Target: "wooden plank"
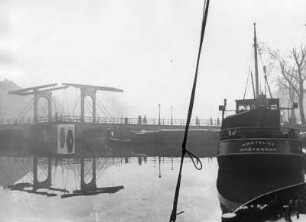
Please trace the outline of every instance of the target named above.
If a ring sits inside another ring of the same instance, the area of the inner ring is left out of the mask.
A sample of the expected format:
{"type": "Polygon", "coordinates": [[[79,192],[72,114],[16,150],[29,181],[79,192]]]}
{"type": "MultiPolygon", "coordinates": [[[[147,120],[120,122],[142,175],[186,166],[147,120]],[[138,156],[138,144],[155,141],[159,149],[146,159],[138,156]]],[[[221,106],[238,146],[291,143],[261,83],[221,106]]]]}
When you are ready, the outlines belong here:
{"type": "Polygon", "coordinates": [[[79,84],[67,83],[63,83],[62,85],[75,87],[78,88],[84,88],[97,90],[104,91],[122,92],[124,91],[122,90],[117,88],[111,87],[97,86],[89,85],[79,84]]]}
{"type": "Polygon", "coordinates": [[[8,92],[9,94],[22,95],[22,93],[25,93],[27,91],[34,90],[32,91],[39,89],[48,87],[52,87],[57,86],[57,83],[55,83],[53,84],[42,85],[38,86],[25,88],[17,90],[10,91],[8,92]]]}

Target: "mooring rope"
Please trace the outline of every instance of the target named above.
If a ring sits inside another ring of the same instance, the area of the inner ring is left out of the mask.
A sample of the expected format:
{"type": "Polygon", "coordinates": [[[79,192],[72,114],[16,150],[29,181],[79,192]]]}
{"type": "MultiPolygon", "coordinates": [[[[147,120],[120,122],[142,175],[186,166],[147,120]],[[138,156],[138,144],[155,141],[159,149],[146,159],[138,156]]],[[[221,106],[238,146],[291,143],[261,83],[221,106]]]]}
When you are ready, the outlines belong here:
{"type": "Polygon", "coordinates": [[[198,53],[197,62],[194,79],[193,84],[190,101],[188,112],[187,120],[185,128],[184,137],[182,145],[182,150],[180,166],[177,182],[174,199],[173,203],[173,207],[170,218],[170,222],[175,222],[176,220],[176,216],[182,213],[184,211],[177,213],[177,209],[179,193],[181,181],[183,164],[184,158],[186,153],[189,155],[194,165],[198,170],[202,169],[202,164],[199,158],[186,149],[186,144],[188,135],[188,131],[191,119],[194,102],[196,88],[197,82],[198,70],[202,47],[205,31],[208,13],[209,4],[209,0],[205,0],[204,5],[203,13],[203,17],[201,31],[200,41],[198,53]],[[194,158],[196,159],[197,163],[196,165],[194,158]],[[201,164],[198,167],[197,164],[201,164]]]}

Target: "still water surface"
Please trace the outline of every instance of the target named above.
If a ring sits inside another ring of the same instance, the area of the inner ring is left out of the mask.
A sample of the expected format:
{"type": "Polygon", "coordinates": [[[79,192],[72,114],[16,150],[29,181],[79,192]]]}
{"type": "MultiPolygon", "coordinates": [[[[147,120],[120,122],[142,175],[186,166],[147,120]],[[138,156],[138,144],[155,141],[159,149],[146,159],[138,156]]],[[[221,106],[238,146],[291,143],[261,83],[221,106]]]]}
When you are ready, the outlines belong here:
{"type": "MultiPolygon", "coordinates": [[[[63,222],[82,221],[105,221],[110,222],[114,221],[135,222],[152,221],[156,222],[169,221],[179,167],[179,159],[164,158],[152,157],[140,164],[137,158],[130,158],[127,164],[124,159],[99,159],[97,169],[97,187],[121,186],[125,188],[113,194],[99,194],[92,196],[79,196],[61,199],[60,195],[55,197],[50,197],[19,191],[13,191],[3,188],[17,178],[19,170],[17,166],[21,166],[23,172],[28,172],[13,182],[24,182],[32,179],[27,170],[31,168],[31,160],[18,160],[11,158],[1,159],[0,186],[0,221],[38,221],[58,221],[63,222]],[[14,165],[14,170],[8,169],[14,165]]],[[[216,157],[211,160],[202,158],[203,167],[201,171],[196,170],[190,160],[186,159],[184,164],[178,211],[185,211],[177,217],[177,222],[190,221],[220,221],[221,213],[217,196],[216,183],[218,168],[216,157]]],[[[79,177],[78,164],[58,164],[53,166],[53,186],[73,190],[79,186],[79,177]]],[[[41,171],[39,175],[43,177],[43,165],[40,165],[41,171]]]]}

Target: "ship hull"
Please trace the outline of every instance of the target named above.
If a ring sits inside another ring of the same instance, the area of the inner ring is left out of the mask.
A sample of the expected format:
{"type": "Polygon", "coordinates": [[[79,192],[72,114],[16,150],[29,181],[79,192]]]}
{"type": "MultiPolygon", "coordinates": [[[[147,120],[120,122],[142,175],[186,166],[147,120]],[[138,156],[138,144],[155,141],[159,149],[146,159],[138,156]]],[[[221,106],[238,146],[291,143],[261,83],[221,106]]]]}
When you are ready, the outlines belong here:
{"type": "Polygon", "coordinates": [[[303,155],[293,155],[277,153],[247,153],[242,154],[222,155],[217,156],[219,166],[217,183],[217,187],[220,198],[219,199],[223,213],[233,209],[238,205],[247,202],[247,201],[265,193],[287,186],[303,182],[304,180],[304,174],[302,166],[303,159],[303,155]]]}

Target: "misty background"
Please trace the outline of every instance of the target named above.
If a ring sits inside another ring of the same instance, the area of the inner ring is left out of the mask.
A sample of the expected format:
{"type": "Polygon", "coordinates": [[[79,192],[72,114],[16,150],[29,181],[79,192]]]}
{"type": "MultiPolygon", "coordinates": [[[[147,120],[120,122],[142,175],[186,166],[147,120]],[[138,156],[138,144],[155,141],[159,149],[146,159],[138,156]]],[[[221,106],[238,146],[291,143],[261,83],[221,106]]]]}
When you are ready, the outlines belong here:
{"type": "MultiPolygon", "coordinates": [[[[203,8],[203,0],[86,0],[52,0],[0,0],[0,80],[9,79],[21,87],[28,87],[52,83],[75,83],[114,87],[124,89],[124,93],[99,92],[98,97],[102,104],[115,116],[127,116],[134,117],[141,115],[153,118],[158,116],[158,104],[161,104],[161,118],[170,118],[171,105],[174,111],[174,118],[186,118],[191,88],[195,70],[203,8]]],[[[243,98],[249,67],[253,68],[252,58],[253,30],[253,22],[257,22],[257,34],[258,40],[271,48],[280,50],[284,53],[306,41],[306,1],[300,0],[256,0],[247,0],[227,1],[215,0],[211,2],[201,60],[194,112],[193,116],[201,118],[220,117],[218,105],[222,103],[224,98],[228,99],[229,109],[234,106],[234,100],[243,98]]],[[[69,89],[54,93],[59,104],[66,105],[72,110],[78,98],[76,89],[69,89]]],[[[273,76],[268,74],[273,90],[278,90],[273,85],[273,76]]],[[[252,92],[249,85],[249,98],[252,92]]]]}

